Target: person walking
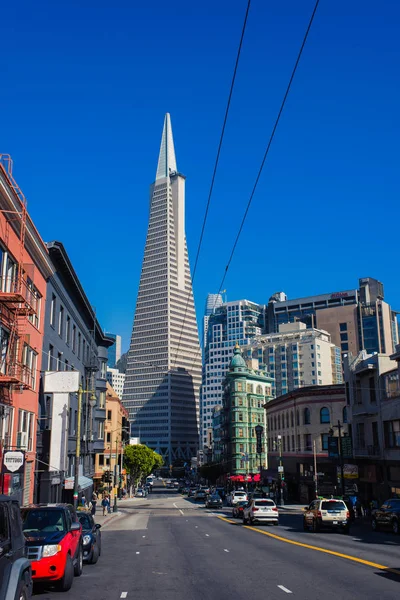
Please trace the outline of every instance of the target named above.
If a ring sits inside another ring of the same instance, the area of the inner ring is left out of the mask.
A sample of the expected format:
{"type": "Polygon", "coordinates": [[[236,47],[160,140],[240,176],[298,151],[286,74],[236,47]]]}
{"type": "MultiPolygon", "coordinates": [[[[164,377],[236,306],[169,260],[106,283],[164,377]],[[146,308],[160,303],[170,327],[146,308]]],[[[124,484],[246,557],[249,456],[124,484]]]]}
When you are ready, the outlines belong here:
{"type": "Polygon", "coordinates": [[[94,517],[96,513],[96,507],[98,498],[96,493],[97,492],[93,491],[91,503],[91,513],[94,517]]]}
{"type": "Polygon", "coordinates": [[[103,516],[106,516],[107,512],[107,504],[108,506],[107,496],[105,495],[102,500],[101,505],[102,503],[103,512],[103,516]]]}

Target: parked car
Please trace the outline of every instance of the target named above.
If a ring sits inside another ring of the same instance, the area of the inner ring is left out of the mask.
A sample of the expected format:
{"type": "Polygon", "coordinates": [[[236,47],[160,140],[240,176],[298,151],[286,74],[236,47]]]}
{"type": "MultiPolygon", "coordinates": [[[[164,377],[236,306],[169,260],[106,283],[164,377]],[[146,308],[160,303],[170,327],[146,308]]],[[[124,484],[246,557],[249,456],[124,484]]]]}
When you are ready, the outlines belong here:
{"type": "Polygon", "coordinates": [[[232,512],[232,516],[235,518],[243,518],[243,512],[244,508],[247,504],[247,501],[240,501],[234,506],[232,512]]]}
{"type": "Polygon", "coordinates": [[[138,488],[135,495],[137,497],[144,497],[146,496],[145,492],[143,488],[138,488]]]}
{"type": "Polygon", "coordinates": [[[9,496],[0,495],[0,600],[10,599],[15,600],[30,600],[32,593],[32,574],[31,563],[26,557],[25,538],[22,529],[22,522],[20,514],[20,508],[17,499],[9,496]]]}
{"type": "Polygon", "coordinates": [[[271,523],[274,525],[279,525],[279,514],[278,509],[274,501],[270,499],[262,499],[257,498],[252,500],[245,505],[243,511],[243,524],[251,523],[251,525],[257,523],[271,523]]]}
{"type": "Polygon", "coordinates": [[[188,495],[188,497],[194,497],[197,490],[197,488],[193,487],[192,486],[189,490],[188,495]]]}
{"type": "Polygon", "coordinates": [[[89,511],[78,511],[78,519],[82,527],[83,551],[83,561],[93,564],[97,563],[98,559],[101,554],[101,533],[100,531],[101,525],[95,523],[93,517],[89,511]]]}
{"type": "Polygon", "coordinates": [[[31,561],[33,582],[41,581],[54,582],[60,591],[68,591],[73,583],[74,575],[78,577],[82,574],[83,566],[83,550],[82,529],[73,506],[66,504],[53,504],[51,505],[33,505],[21,509],[23,528],[27,549],[27,558],[31,561]]]}
{"type": "Polygon", "coordinates": [[[315,499],[309,506],[304,508],[303,524],[303,528],[306,532],[311,528],[314,532],[318,532],[321,528],[339,529],[348,534],[350,530],[350,513],[344,501],[339,499],[315,499]]]}
{"type": "Polygon", "coordinates": [[[400,534],[400,499],[388,499],[379,509],[375,509],[372,513],[371,525],[373,530],[375,531],[382,529],[390,528],[394,534],[400,534]]]}
{"type": "Polygon", "coordinates": [[[205,504],[206,508],[222,508],[222,501],[221,497],[217,494],[215,494],[207,496],[205,504]]]}

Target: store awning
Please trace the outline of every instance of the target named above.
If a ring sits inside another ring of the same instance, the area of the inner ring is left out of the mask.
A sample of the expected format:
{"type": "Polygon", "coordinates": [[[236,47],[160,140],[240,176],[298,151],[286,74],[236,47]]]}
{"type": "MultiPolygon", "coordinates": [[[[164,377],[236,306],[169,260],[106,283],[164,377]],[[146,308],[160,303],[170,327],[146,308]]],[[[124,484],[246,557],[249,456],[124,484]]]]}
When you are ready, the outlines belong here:
{"type": "MultiPolygon", "coordinates": [[[[83,476],[79,476],[78,480],[78,484],[79,488],[81,491],[90,487],[93,486],[93,479],[83,476]]],[[[73,476],[65,479],[65,484],[69,484],[70,485],[65,485],[65,488],[68,489],[73,489],[74,480],[73,476]],[[71,484],[72,484],[72,488],[71,488],[71,484]]]]}

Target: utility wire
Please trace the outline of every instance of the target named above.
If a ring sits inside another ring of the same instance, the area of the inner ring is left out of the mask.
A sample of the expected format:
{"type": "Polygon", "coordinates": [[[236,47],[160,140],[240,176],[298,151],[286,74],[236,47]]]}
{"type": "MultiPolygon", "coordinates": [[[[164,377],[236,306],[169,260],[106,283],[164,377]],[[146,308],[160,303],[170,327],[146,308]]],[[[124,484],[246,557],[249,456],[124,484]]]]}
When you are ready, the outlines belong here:
{"type": "MultiPolygon", "coordinates": [[[[262,173],[268,155],[284,108],[303,52],[320,0],[316,0],[316,2],[312,13],[294,66],[282,101],[271,134],[253,186],[242,220],[232,248],[227,265],[226,265],[222,279],[217,293],[220,294],[223,288],[228,271],[230,266],[251,205],[262,173]]],[[[196,360],[196,358],[192,366],[192,370],[196,360]]]]}
{"type": "Polygon", "coordinates": [[[248,0],[247,7],[242,28],[240,40],[238,49],[226,108],[216,156],[205,212],[200,236],[192,276],[192,283],[191,288],[188,293],[184,316],[179,338],[178,345],[175,355],[174,367],[176,364],[187,314],[188,307],[192,292],[201,249],[212,195],[217,171],[228,117],[232,97],[242,48],[249,12],[251,4],[251,0],[248,0]]]}

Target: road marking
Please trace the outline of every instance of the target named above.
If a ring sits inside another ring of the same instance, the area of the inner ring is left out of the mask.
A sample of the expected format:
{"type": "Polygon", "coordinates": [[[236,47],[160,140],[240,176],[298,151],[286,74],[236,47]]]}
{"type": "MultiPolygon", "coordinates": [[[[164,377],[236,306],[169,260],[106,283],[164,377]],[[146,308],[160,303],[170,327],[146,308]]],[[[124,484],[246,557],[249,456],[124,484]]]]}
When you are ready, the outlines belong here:
{"type": "Polygon", "coordinates": [[[184,514],[184,513],[180,508],[179,511],[183,516],[184,514]]]}
{"type": "Polygon", "coordinates": [[[195,528],[198,528],[198,526],[195,526],[195,528]]]}
{"type": "Polygon", "coordinates": [[[128,592],[122,592],[120,596],[120,598],[127,598],[128,592]]]}
{"type": "Polygon", "coordinates": [[[289,594],[292,594],[293,592],[287,588],[282,585],[278,585],[277,587],[279,588],[283,591],[289,594]]]}
{"type": "Polygon", "coordinates": [[[205,534],[206,537],[209,537],[209,534],[205,534]]]}
{"type": "MultiPolygon", "coordinates": [[[[242,527],[262,534],[277,540],[297,546],[328,554],[342,558],[388,572],[400,575],[400,570],[362,559],[350,555],[344,554],[316,546],[299,542],[267,532],[255,527],[243,525],[242,527]]],[[[229,523],[234,524],[237,522],[220,516],[218,518],[229,523]]]]}
{"type": "Polygon", "coordinates": [[[138,555],[141,553],[138,551],[135,553],[138,555]]]}
{"type": "Polygon", "coordinates": [[[228,549],[224,549],[225,552],[229,553],[229,550],[228,549]]]}
{"type": "Polygon", "coordinates": [[[173,505],[177,510],[178,508],[178,507],[174,501],[173,505]]]}
{"type": "Polygon", "coordinates": [[[147,536],[143,535],[142,538],[145,538],[147,536]]]}

